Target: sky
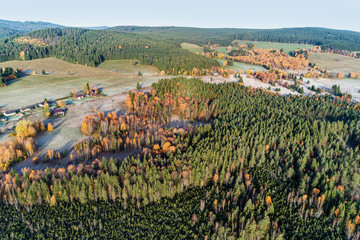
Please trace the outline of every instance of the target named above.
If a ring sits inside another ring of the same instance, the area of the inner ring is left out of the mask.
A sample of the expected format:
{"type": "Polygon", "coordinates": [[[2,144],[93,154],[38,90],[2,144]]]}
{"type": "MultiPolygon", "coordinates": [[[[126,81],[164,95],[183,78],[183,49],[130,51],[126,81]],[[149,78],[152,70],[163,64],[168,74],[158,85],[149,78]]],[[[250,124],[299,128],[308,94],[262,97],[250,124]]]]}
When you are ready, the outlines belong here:
{"type": "Polygon", "coordinates": [[[141,26],[182,26],[216,28],[272,28],[295,27],[321,27],[360,31],[360,0],[256,0],[229,0],[223,1],[205,0],[130,0],[126,1],[120,0],[59,0],[55,1],[47,0],[17,0],[15,5],[11,0],[1,0],[1,9],[9,9],[0,13],[0,19],[23,21],[43,21],[55,23],[67,26],[87,27],[102,26],[136,25],[141,26]]]}

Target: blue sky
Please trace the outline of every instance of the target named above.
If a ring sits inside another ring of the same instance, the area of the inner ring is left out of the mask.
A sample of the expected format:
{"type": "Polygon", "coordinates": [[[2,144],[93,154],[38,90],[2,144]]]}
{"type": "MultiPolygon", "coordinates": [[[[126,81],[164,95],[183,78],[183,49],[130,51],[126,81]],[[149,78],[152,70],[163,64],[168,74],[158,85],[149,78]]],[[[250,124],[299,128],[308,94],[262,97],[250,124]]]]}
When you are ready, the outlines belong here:
{"type": "Polygon", "coordinates": [[[360,31],[360,0],[299,0],[295,1],[289,0],[229,0],[225,1],[201,0],[136,0],[125,1],[121,0],[99,0],[95,1],[63,0],[54,1],[48,0],[19,0],[15,2],[7,0],[5,2],[1,1],[1,8],[7,10],[1,11],[0,19],[17,20],[47,21],[68,26],[77,26],[81,27],[98,26],[138,25],[145,26],[178,26],[213,27],[260,28],[303,27],[310,26],[360,31]]]}

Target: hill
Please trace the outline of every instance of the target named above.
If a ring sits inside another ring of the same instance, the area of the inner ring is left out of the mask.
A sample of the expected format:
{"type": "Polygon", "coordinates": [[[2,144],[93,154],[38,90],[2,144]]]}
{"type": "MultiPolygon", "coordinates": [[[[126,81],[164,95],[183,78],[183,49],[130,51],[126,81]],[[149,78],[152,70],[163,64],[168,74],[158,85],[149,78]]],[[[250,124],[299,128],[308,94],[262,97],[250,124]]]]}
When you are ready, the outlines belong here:
{"type": "Polygon", "coordinates": [[[19,60],[29,60],[47,57],[55,57],[73,63],[78,63],[90,66],[96,66],[106,60],[137,59],[140,63],[155,66],[161,71],[169,73],[176,73],[186,71],[192,71],[193,68],[201,69],[219,65],[217,61],[193,54],[181,48],[180,44],[169,40],[132,33],[101,30],[93,30],[74,28],[54,28],[50,29],[44,29],[31,32],[20,37],[11,37],[0,41],[0,61],[19,60]]]}
{"type": "Polygon", "coordinates": [[[43,22],[39,21],[40,22],[28,21],[23,22],[19,21],[15,21],[5,20],[0,19],[0,26],[3,27],[4,27],[18,31],[20,33],[25,33],[36,30],[47,28],[53,28],[57,27],[60,28],[64,28],[64,26],[47,22],[43,22]]]}
{"type": "Polygon", "coordinates": [[[24,32],[11,28],[2,26],[0,26],[0,38],[3,38],[12,36],[24,33],[24,32]]]}
{"type": "Polygon", "coordinates": [[[128,88],[135,87],[137,82],[141,82],[144,85],[149,85],[159,78],[155,75],[158,70],[155,67],[138,64],[132,68],[129,60],[106,61],[97,68],[84,66],[79,64],[73,64],[54,58],[46,58],[44,59],[37,59],[29,61],[11,61],[0,63],[0,68],[7,67],[20,68],[25,72],[21,78],[10,81],[7,86],[0,89],[0,105],[8,109],[14,109],[31,104],[34,104],[43,101],[44,98],[53,99],[61,98],[69,95],[72,90],[81,88],[84,83],[89,83],[93,86],[97,86],[103,89],[103,94],[110,95],[124,91],[128,88]],[[43,68],[46,72],[46,76],[41,74],[43,68]],[[144,76],[137,77],[140,70],[144,76]],[[38,74],[33,74],[34,69],[38,74]]]}
{"type": "Polygon", "coordinates": [[[352,31],[338,30],[323,28],[314,28],[310,27],[304,28],[261,29],[248,29],[226,28],[202,28],[180,27],[148,27],[126,26],[120,26],[107,29],[110,31],[133,32],[160,37],[166,37],[179,42],[188,42],[196,44],[205,44],[209,42],[219,44],[223,46],[227,46],[234,40],[264,41],[269,42],[297,43],[306,44],[320,45],[326,48],[339,49],[343,50],[356,51],[360,51],[360,33],[352,31]]]}

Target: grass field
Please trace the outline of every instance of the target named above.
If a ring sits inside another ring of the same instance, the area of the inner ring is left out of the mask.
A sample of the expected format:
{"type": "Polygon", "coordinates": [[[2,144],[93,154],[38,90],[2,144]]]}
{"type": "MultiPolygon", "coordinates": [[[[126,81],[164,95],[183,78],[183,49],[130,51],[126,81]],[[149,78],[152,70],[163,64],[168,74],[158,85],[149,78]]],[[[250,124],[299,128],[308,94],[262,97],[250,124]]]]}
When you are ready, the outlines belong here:
{"type": "MultiPolygon", "coordinates": [[[[233,62],[233,66],[226,66],[223,68],[228,69],[232,69],[236,71],[243,70],[241,71],[245,71],[249,69],[260,71],[264,71],[265,72],[268,70],[264,68],[264,67],[256,65],[249,64],[245,63],[237,62],[233,62]]],[[[220,59],[219,59],[217,59],[220,63],[221,65],[224,60],[220,59]]]]}
{"type": "Polygon", "coordinates": [[[316,65],[324,68],[331,72],[340,72],[345,73],[356,72],[360,72],[360,59],[356,58],[353,58],[345,56],[339,54],[323,53],[310,53],[309,60],[311,62],[316,64],[316,65]]]}
{"type": "Polygon", "coordinates": [[[181,44],[181,46],[182,48],[187,50],[193,53],[199,53],[199,54],[203,52],[203,48],[201,46],[194,44],[184,42],[184,43],[181,44]]]}
{"type": "Polygon", "coordinates": [[[6,87],[0,88],[0,106],[4,109],[10,109],[28,105],[40,102],[44,100],[44,98],[53,99],[65,97],[74,89],[81,90],[83,83],[89,82],[92,85],[96,85],[103,89],[103,93],[109,95],[125,91],[131,88],[135,88],[137,81],[146,86],[150,85],[159,78],[156,74],[157,68],[150,66],[138,65],[134,67],[130,67],[130,61],[108,61],[101,64],[98,68],[88,67],[81,65],[71,64],[64,61],[51,58],[28,61],[12,61],[0,63],[0,67],[21,67],[27,75],[12,81],[6,87]],[[44,69],[48,75],[32,75],[33,69],[40,73],[44,69]],[[143,76],[139,77],[136,75],[139,71],[143,72],[143,76]]]}
{"type": "Polygon", "coordinates": [[[252,43],[255,45],[255,48],[264,49],[282,49],[287,53],[291,52],[297,49],[301,49],[312,48],[314,47],[314,45],[306,44],[301,44],[285,43],[271,42],[253,41],[239,40],[234,41],[237,42],[241,44],[252,43]]]}

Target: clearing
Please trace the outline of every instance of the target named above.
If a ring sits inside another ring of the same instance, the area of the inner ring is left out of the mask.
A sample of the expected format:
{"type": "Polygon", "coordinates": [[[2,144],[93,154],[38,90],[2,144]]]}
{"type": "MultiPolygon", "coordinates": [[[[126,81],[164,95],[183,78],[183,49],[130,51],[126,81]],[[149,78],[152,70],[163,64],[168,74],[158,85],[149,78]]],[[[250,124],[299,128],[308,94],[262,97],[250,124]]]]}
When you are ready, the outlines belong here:
{"type": "Polygon", "coordinates": [[[346,56],[338,54],[326,53],[310,53],[309,60],[311,62],[316,64],[316,65],[324,68],[331,72],[338,72],[345,73],[356,72],[360,72],[360,59],[356,58],[353,58],[346,56]]]}
{"type": "Polygon", "coordinates": [[[130,60],[110,61],[106,61],[97,68],[74,64],[69,63],[55,58],[47,58],[28,61],[12,61],[0,63],[0,67],[5,67],[22,68],[25,74],[23,77],[10,81],[6,87],[0,88],[0,106],[4,109],[10,109],[17,108],[40,102],[45,98],[52,99],[56,99],[68,96],[73,89],[81,90],[84,83],[89,82],[92,86],[96,85],[103,89],[103,93],[107,95],[112,95],[135,87],[138,81],[144,86],[149,86],[159,78],[156,74],[159,71],[155,67],[138,64],[132,68],[130,65],[130,60]],[[48,75],[41,75],[42,68],[46,71],[48,75]],[[137,75],[139,71],[144,74],[140,77],[137,75]],[[33,76],[33,70],[35,70],[39,73],[33,76]]]}
{"type": "Polygon", "coordinates": [[[184,42],[184,43],[181,44],[181,46],[182,48],[187,50],[193,53],[198,54],[196,53],[201,54],[203,52],[203,48],[201,46],[194,44],[184,42]]]}
{"type": "MultiPolygon", "coordinates": [[[[42,157],[51,149],[61,152],[65,150],[68,154],[73,149],[74,145],[82,140],[88,137],[82,134],[80,129],[83,118],[88,115],[95,113],[94,110],[105,113],[106,114],[112,111],[116,111],[118,115],[126,113],[123,104],[127,93],[120,93],[115,95],[106,97],[97,98],[81,103],[68,106],[68,110],[65,117],[43,119],[45,123],[52,122],[55,131],[42,133],[35,139],[38,143],[38,149],[35,156],[42,157]]],[[[42,162],[38,164],[34,164],[31,158],[16,164],[12,167],[18,172],[21,172],[21,169],[25,167],[29,167],[33,169],[44,169],[47,167],[63,167],[69,164],[69,155],[59,161],[54,161],[46,163],[42,162]]],[[[28,119],[33,121],[36,117],[30,115],[28,119]]],[[[6,140],[6,136],[2,140],[6,140]]],[[[123,153],[125,157],[126,153],[122,152],[123,153]]]]}
{"type": "MultiPolygon", "coordinates": [[[[250,69],[253,70],[258,71],[262,71],[266,72],[268,70],[263,67],[258,65],[249,64],[247,63],[237,62],[233,61],[233,65],[231,66],[223,66],[225,70],[226,69],[231,69],[237,71],[237,72],[241,70],[241,71],[245,71],[250,69]]],[[[216,59],[220,62],[221,66],[222,64],[225,60],[221,59],[216,59]]]]}

